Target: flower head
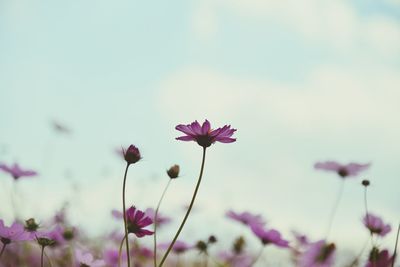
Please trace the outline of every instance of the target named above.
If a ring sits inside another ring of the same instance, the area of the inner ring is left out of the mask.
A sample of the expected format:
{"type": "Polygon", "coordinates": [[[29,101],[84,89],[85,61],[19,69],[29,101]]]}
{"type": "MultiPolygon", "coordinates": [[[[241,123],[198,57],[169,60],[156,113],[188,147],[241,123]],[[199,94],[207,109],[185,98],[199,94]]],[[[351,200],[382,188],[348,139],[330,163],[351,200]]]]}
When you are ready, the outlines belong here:
{"type": "Polygon", "coordinates": [[[153,223],[152,219],[146,216],[146,214],[142,211],[137,209],[133,206],[126,211],[128,233],[134,233],[138,238],[142,237],[146,235],[152,235],[153,233],[154,232],[144,229],[143,228],[153,223]]]}
{"type": "Polygon", "coordinates": [[[310,244],[307,249],[300,258],[299,266],[304,267],[330,267],[334,264],[335,252],[335,245],[332,243],[328,244],[325,240],[321,240],[310,244]]]}
{"type": "Polygon", "coordinates": [[[384,224],[383,220],[379,217],[373,214],[369,213],[363,218],[363,222],[365,226],[369,229],[372,234],[376,234],[383,237],[384,236],[391,231],[391,226],[388,224],[384,224]]]}
{"type": "Polygon", "coordinates": [[[261,215],[256,215],[246,211],[244,212],[238,213],[231,210],[230,209],[227,213],[226,211],[226,216],[231,219],[242,223],[248,226],[254,225],[258,225],[262,226],[266,223],[265,222],[261,215]]]}
{"type": "Polygon", "coordinates": [[[353,163],[345,164],[341,164],[337,162],[331,161],[328,161],[324,162],[318,162],[314,165],[315,169],[317,169],[336,172],[341,178],[345,178],[349,176],[356,176],[361,172],[369,168],[370,167],[370,163],[364,164],[353,163]]]}
{"type": "Polygon", "coordinates": [[[251,225],[251,229],[255,235],[259,238],[263,245],[272,244],[276,245],[276,246],[284,248],[288,248],[289,247],[289,243],[288,241],[283,239],[278,231],[273,229],[269,230],[265,230],[262,226],[258,225],[251,225]]]}
{"type": "Polygon", "coordinates": [[[216,142],[227,143],[235,142],[237,140],[231,137],[236,130],[237,129],[231,129],[230,125],[226,125],[221,128],[218,128],[214,130],[211,129],[210,121],[206,120],[205,121],[202,126],[196,121],[190,124],[186,125],[181,124],[176,126],[175,129],[182,132],[187,135],[175,138],[178,140],[185,141],[195,141],[201,146],[205,148],[216,142]]]}
{"type": "Polygon", "coordinates": [[[123,150],[124,159],[125,159],[128,164],[133,164],[137,162],[141,159],[140,151],[139,150],[136,146],[132,145],[130,145],[127,150],[123,150]]]}
{"type": "Polygon", "coordinates": [[[4,164],[0,164],[0,170],[4,171],[4,172],[8,173],[16,180],[22,177],[27,177],[36,176],[37,174],[38,173],[32,170],[25,170],[21,169],[19,165],[16,163],[15,162],[12,166],[8,166],[4,164]]]}
{"type": "Polygon", "coordinates": [[[167,173],[170,178],[173,179],[177,178],[179,175],[180,169],[179,165],[175,165],[177,164],[174,165],[167,170],[167,173]]]}
{"type": "Polygon", "coordinates": [[[15,222],[9,227],[5,226],[3,221],[4,220],[0,219],[0,241],[4,244],[6,245],[12,242],[17,241],[23,241],[30,240],[32,239],[30,233],[25,231],[24,227],[22,224],[15,222]]]}
{"type": "Polygon", "coordinates": [[[390,256],[388,250],[385,250],[379,251],[379,249],[375,247],[374,246],[370,253],[368,261],[365,266],[366,267],[388,267],[392,266],[393,256],[390,256]]]}

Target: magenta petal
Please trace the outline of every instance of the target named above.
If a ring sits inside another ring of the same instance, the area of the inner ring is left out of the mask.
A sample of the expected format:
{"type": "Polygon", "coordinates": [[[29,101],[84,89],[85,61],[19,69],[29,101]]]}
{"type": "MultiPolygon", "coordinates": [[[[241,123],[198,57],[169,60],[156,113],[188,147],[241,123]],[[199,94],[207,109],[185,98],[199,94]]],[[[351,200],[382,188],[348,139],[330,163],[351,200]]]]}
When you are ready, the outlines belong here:
{"type": "Polygon", "coordinates": [[[210,124],[211,123],[207,120],[206,119],[202,126],[202,134],[205,135],[209,132],[210,128],[211,128],[210,124]]]}
{"type": "Polygon", "coordinates": [[[177,137],[176,140],[187,141],[192,141],[196,139],[191,136],[180,136],[182,137],[177,137]]]}

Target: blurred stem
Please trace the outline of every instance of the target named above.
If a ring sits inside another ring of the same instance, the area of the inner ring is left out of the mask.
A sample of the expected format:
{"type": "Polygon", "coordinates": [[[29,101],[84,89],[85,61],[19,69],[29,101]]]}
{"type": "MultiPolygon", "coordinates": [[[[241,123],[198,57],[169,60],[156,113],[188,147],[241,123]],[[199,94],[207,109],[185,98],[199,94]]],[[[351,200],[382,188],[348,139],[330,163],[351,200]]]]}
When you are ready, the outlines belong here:
{"type": "Polygon", "coordinates": [[[399,223],[397,232],[395,245],[393,257],[392,262],[392,267],[394,267],[395,259],[396,261],[397,249],[398,244],[400,229],[400,223],[399,223]]]}
{"type": "MultiPolygon", "coordinates": [[[[367,226],[369,223],[369,214],[368,210],[367,195],[367,187],[365,187],[364,192],[364,201],[366,216],[367,226]]],[[[373,248],[374,244],[373,239],[373,234],[371,230],[370,229],[370,235],[371,245],[373,248]]]]}
{"type": "Polygon", "coordinates": [[[157,236],[156,238],[157,232],[157,219],[160,206],[163,199],[170,184],[172,180],[173,179],[169,179],[167,184],[161,196],[156,208],[154,218],[154,245],[153,249],[154,251],[153,255],[154,263],[154,267],[157,267],[157,236]]]}
{"type": "Polygon", "coordinates": [[[3,246],[0,252],[0,259],[5,250],[6,245],[7,244],[3,243],[3,246]]]}
{"type": "Polygon", "coordinates": [[[124,229],[125,235],[126,247],[127,259],[128,267],[130,267],[130,261],[129,248],[128,233],[127,224],[126,211],[125,198],[125,194],[126,180],[128,169],[130,164],[128,162],[125,171],[123,182],[123,190],[122,194],[123,208],[124,229]]]}
{"type": "Polygon", "coordinates": [[[251,267],[252,266],[258,261],[263,253],[264,249],[265,246],[263,245],[260,249],[258,253],[249,266],[251,267]]]}
{"type": "Polygon", "coordinates": [[[342,179],[336,199],[332,210],[330,215],[329,222],[326,234],[326,238],[325,239],[327,240],[329,236],[333,223],[338,207],[343,194],[344,188],[345,179],[342,179]]]}
{"type": "Polygon", "coordinates": [[[352,267],[356,265],[357,264],[358,264],[360,258],[364,252],[365,249],[367,245],[370,238],[368,236],[368,238],[364,244],[362,248],[356,258],[352,261],[348,267],[352,267]]]}
{"type": "Polygon", "coordinates": [[[41,250],[41,267],[45,266],[44,265],[44,261],[43,258],[44,254],[44,250],[45,246],[42,245],[41,250]]]}
{"type": "Polygon", "coordinates": [[[119,248],[118,257],[118,267],[122,266],[121,265],[121,261],[122,249],[125,239],[125,235],[121,241],[119,248]]]}
{"type": "Polygon", "coordinates": [[[183,228],[192,208],[198,191],[200,184],[202,179],[205,161],[206,151],[206,147],[203,147],[203,153],[201,167],[199,176],[197,184],[193,195],[190,204],[183,220],[176,234],[163,257],[158,267],[162,267],[167,257],[175,243],[179,235],[183,228]]]}

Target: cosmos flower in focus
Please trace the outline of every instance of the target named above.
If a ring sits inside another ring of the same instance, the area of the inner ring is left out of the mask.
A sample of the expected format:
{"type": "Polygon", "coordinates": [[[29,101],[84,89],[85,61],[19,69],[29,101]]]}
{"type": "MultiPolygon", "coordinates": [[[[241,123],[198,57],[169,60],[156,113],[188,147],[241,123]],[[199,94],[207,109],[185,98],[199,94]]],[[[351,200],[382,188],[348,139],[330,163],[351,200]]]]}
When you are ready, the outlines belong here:
{"type": "Polygon", "coordinates": [[[4,164],[0,164],[0,170],[1,170],[9,174],[16,180],[22,177],[27,177],[36,176],[37,174],[38,173],[32,170],[25,170],[21,169],[19,165],[16,163],[15,162],[12,166],[8,166],[4,164]]]}
{"type": "Polygon", "coordinates": [[[146,235],[152,235],[153,233],[154,232],[144,229],[143,228],[152,224],[153,220],[147,216],[146,215],[143,211],[137,209],[133,206],[126,211],[128,233],[132,233],[136,235],[138,238],[142,237],[146,235]]]}
{"type": "Polygon", "coordinates": [[[248,226],[255,225],[259,225],[261,226],[265,224],[265,222],[261,215],[255,215],[249,212],[247,212],[237,213],[232,210],[228,210],[230,211],[226,212],[226,216],[231,219],[239,222],[243,224],[248,226]]]}
{"type": "Polygon", "coordinates": [[[289,246],[289,242],[281,237],[281,235],[279,231],[273,229],[269,230],[265,230],[262,226],[258,225],[251,225],[251,229],[254,234],[259,238],[263,245],[273,244],[279,247],[286,248],[290,247],[289,246]]]}
{"type": "Polygon", "coordinates": [[[333,266],[335,258],[335,245],[332,243],[328,244],[325,240],[321,240],[310,244],[305,252],[301,256],[299,260],[299,267],[329,267],[333,266]]]}
{"type": "Polygon", "coordinates": [[[384,224],[383,220],[379,217],[373,214],[369,213],[367,214],[369,215],[365,215],[363,219],[363,222],[365,226],[369,229],[372,234],[376,234],[383,237],[384,236],[391,231],[391,226],[388,224],[384,224]]]}
{"type": "Polygon", "coordinates": [[[314,165],[315,169],[317,169],[327,171],[332,171],[337,173],[341,178],[345,178],[351,176],[356,176],[361,172],[369,168],[370,167],[370,163],[365,164],[353,163],[346,164],[344,165],[337,162],[331,161],[328,161],[324,162],[318,162],[314,165]]]}
{"type": "Polygon", "coordinates": [[[186,125],[181,124],[176,126],[175,129],[184,133],[186,135],[179,137],[175,138],[178,140],[185,141],[195,141],[201,146],[205,148],[216,142],[227,143],[231,143],[236,141],[236,139],[231,137],[236,130],[237,129],[231,129],[230,125],[226,125],[221,128],[218,128],[214,130],[212,129],[209,121],[207,120],[201,125],[196,121],[190,124],[186,125]]]}

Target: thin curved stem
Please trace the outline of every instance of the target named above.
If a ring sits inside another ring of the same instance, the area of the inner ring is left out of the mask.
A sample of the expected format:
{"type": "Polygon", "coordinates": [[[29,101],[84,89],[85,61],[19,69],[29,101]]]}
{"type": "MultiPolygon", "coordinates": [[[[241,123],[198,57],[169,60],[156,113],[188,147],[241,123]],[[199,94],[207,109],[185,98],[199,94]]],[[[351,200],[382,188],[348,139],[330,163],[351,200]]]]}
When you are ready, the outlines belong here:
{"type": "MultiPolygon", "coordinates": [[[[364,201],[366,216],[367,226],[369,223],[369,214],[368,210],[367,195],[367,187],[365,187],[364,192],[364,201]]],[[[373,234],[371,230],[370,229],[370,235],[371,245],[373,248],[374,244],[373,239],[373,234]]]]}
{"type": "Polygon", "coordinates": [[[252,267],[259,259],[263,253],[264,249],[265,246],[263,245],[260,249],[258,253],[249,266],[252,267]]]}
{"type": "Polygon", "coordinates": [[[126,180],[128,169],[130,164],[128,162],[125,171],[123,182],[122,198],[123,204],[123,211],[124,227],[126,246],[127,259],[128,267],[130,267],[130,261],[129,248],[128,233],[127,224],[126,211],[125,198],[125,194],[126,180]]]}
{"type": "Polygon", "coordinates": [[[121,261],[122,249],[125,239],[125,235],[121,241],[119,248],[118,255],[118,267],[122,266],[121,265],[121,261]]]}
{"type": "Polygon", "coordinates": [[[364,252],[365,248],[366,248],[369,241],[369,237],[364,244],[358,255],[356,257],[350,264],[348,267],[352,267],[356,265],[358,262],[360,258],[364,252]]]}
{"type": "Polygon", "coordinates": [[[157,267],[157,228],[157,219],[160,206],[163,199],[170,184],[172,180],[173,179],[169,179],[167,184],[160,198],[155,211],[154,220],[154,233],[153,238],[154,240],[153,253],[154,267],[157,267]]]}
{"type": "Polygon", "coordinates": [[[393,257],[392,262],[392,267],[394,267],[395,259],[396,261],[397,249],[398,243],[400,231],[400,223],[399,223],[397,232],[395,245],[393,257]]]}
{"type": "Polygon", "coordinates": [[[346,180],[342,179],[341,183],[333,208],[331,212],[328,226],[327,231],[325,237],[326,235],[326,240],[327,240],[331,230],[333,223],[337,210],[338,207],[343,194],[344,189],[344,185],[345,181],[346,180]]]}
{"type": "Polygon", "coordinates": [[[6,246],[5,242],[4,244],[3,242],[3,246],[0,252],[0,259],[3,254],[5,250],[6,246]]]}
{"type": "Polygon", "coordinates": [[[203,147],[203,153],[201,167],[199,176],[197,184],[193,195],[187,211],[183,220],[179,228],[172,241],[162,259],[158,267],[162,267],[167,257],[175,243],[178,237],[184,226],[192,208],[198,191],[200,184],[202,179],[205,161],[206,151],[206,147],[203,147]]]}

